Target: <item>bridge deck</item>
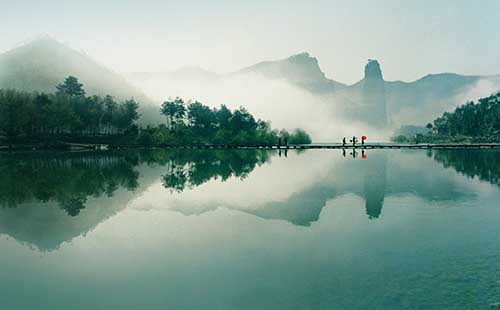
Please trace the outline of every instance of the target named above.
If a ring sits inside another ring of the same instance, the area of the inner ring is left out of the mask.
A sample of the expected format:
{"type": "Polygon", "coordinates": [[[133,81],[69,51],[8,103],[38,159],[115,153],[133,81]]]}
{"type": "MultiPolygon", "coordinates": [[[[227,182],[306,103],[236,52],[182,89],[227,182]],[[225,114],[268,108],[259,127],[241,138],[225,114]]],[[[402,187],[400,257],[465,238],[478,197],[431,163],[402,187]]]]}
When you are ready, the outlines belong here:
{"type": "MultiPolygon", "coordinates": [[[[321,144],[314,144],[280,145],[245,146],[223,145],[202,145],[180,146],[170,146],[166,145],[154,146],[117,146],[119,147],[139,147],[162,148],[173,148],[196,149],[354,149],[352,148],[361,149],[438,149],[466,149],[489,148],[500,148],[500,143],[486,143],[464,144],[409,144],[387,143],[356,144],[354,147],[352,144],[344,145],[337,143],[323,143],[321,144]]],[[[115,148],[116,146],[109,146],[115,148]]]]}
{"type": "MultiPolygon", "coordinates": [[[[362,145],[357,143],[354,147],[352,144],[343,145],[340,143],[292,144],[284,146],[272,145],[250,146],[220,145],[189,145],[183,146],[161,145],[138,145],[134,144],[128,145],[103,145],[95,144],[73,143],[63,143],[67,146],[74,150],[81,149],[117,149],[140,148],[173,149],[254,149],[354,149],[352,148],[361,149],[485,149],[500,148],[500,143],[487,143],[457,144],[453,143],[443,144],[410,144],[388,143],[370,143],[362,145]]],[[[0,151],[9,151],[7,146],[0,146],[0,151]]],[[[37,146],[27,148],[37,150],[42,149],[37,146]]]]}

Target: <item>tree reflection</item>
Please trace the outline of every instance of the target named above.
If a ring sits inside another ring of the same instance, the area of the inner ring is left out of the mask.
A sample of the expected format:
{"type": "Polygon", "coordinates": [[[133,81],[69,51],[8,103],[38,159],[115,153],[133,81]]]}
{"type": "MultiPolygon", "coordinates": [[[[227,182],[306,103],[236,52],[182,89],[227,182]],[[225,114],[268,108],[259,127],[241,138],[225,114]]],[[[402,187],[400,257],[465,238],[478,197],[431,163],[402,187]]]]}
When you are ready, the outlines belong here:
{"type": "Polygon", "coordinates": [[[476,177],[481,180],[495,185],[500,186],[500,150],[494,149],[465,149],[461,150],[433,150],[433,158],[440,163],[446,168],[451,167],[458,172],[470,178],[476,177]]]}
{"type": "Polygon", "coordinates": [[[219,179],[225,181],[232,177],[236,177],[242,179],[246,178],[256,167],[268,161],[270,157],[270,152],[262,150],[235,150],[225,151],[195,150],[191,152],[183,152],[178,150],[172,151],[155,152],[154,155],[161,157],[161,162],[167,167],[166,172],[162,179],[163,186],[172,191],[181,192],[187,188],[192,188],[205,183],[213,179],[219,179]]]}
{"type": "Polygon", "coordinates": [[[134,163],[119,155],[112,153],[86,153],[84,154],[75,154],[53,155],[55,154],[5,156],[0,158],[0,207],[15,207],[19,204],[33,202],[45,202],[54,201],[71,216],[76,216],[84,208],[88,197],[112,196],[119,187],[129,190],[134,190],[138,185],[137,181],[139,174],[134,168],[134,163]]]}
{"type": "Polygon", "coordinates": [[[51,154],[45,153],[17,155],[6,155],[0,156],[0,207],[15,207],[21,204],[39,202],[55,202],[71,216],[76,216],[84,209],[89,197],[111,197],[120,188],[132,191],[138,187],[139,172],[134,168],[143,163],[150,165],[159,164],[165,172],[161,179],[164,187],[177,192],[200,185],[212,179],[220,179],[224,181],[232,177],[245,178],[256,166],[268,161],[270,153],[264,150],[228,151],[194,150],[178,150],[151,150],[112,152],[102,152],[51,154]]]}

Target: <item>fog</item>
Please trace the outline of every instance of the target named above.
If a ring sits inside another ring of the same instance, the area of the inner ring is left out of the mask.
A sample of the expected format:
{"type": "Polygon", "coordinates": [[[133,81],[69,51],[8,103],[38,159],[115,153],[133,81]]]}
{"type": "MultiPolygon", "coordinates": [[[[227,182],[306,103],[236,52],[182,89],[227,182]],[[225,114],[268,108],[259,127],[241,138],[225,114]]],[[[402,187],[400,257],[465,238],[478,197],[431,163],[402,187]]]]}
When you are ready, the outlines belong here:
{"type": "Polygon", "coordinates": [[[489,79],[482,79],[477,82],[474,86],[463,92],[455,96],[452,100],[455,102],[459,103],[459,105],[472,101],[476,102],[479,99],[490,95],[496,93],[500,90],[500,78],[496,77],[489,79]]]}
{"type": "Polygon", "coordinates": [[[292,130],[296,128],[302,128],[310,134],[314,142],[340,142],[343,137],[348,137],[366,135],[373,141],[388,140],[391,131],[376,130],[358,121],[351,121],[342,116],[343,105],[335,101],[334,96],[324,96],[314,95],[308,91],[295,86],[284,80],[276,79],[268,79],[257,73],[245,74],[229,75],[207,81],[208,80],[196,77],[191,79],[177,78],[167,75],[160,77],[136,79],[131,82],[157,101],[162,102],[169,98],[180,97],[186,100],[197,100],[211,107],[218,107],[223,104],[233,109],[243,106],[255,117],[265,120],[270,121],[273,128],[292,130]]]}

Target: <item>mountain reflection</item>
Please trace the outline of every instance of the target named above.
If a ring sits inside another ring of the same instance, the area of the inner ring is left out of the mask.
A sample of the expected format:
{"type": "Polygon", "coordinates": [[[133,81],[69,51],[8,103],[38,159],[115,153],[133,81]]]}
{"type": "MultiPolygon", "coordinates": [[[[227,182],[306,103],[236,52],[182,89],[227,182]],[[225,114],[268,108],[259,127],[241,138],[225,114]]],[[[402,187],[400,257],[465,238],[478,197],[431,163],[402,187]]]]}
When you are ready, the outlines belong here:
{"type": "Polygon", "coordinates": [[[385,153],[382,153],[370,160],[368,167],[366,167],[363,185],[363,195],[366,202],[365,204],[366,212],[370,219],[375,219],[379,217],[382,211],[386,190],[386,173],[387,157],[385,153]]]}
{"type": "Polygon", "coordinates": [[[430,201],[457,201],[474,197],[475,193],[464,178],[457,177],[453,170],[470,178],[476,178],[500,186],[500,152],[496,150],[437,150],[426,153],[419,151],[366,151],[366,159],[337,156],[330,152],[290,152],[279,157],[279,151],[259,150],[178,150],[139,150],[69,153],[0,154],[0,233],[7,234],[21,241],[36,245],[40,249],[55,249],[62,243],[91,230],[100,223],[121,211],[132,201],[157,184],[165,191],[154,194],[150,203],[188,215],[202,213],[221,207],[240,211],[265,219],[285,220],[295,225],[308,226],[317,221],[327,202],[346,194],[353,194],[363,199],[365,211],[369,219],[375,220],[383,216],[383,205],[388,196],[411,195],[430,201]],[[249,181],[233,183],[232,187],[220,184],[215,193],[212,186],[199,193],[194,190],[205,183],[218,184],[215,180],[246,179],[255,168],[268,163],[260,172],[262,177],[249,181]],[[287,188],[283,195],[281,184],[287,178],[307,180],[292,188],[287,188]],[[228,191],[240,194],[246,193],[246,198],[227,201],[228,191]],[[314,160],[322,172],[319,176],[311,167],[314,160]],[[256,201],[252,198],[264,189],[268,189],[256,201]]]}

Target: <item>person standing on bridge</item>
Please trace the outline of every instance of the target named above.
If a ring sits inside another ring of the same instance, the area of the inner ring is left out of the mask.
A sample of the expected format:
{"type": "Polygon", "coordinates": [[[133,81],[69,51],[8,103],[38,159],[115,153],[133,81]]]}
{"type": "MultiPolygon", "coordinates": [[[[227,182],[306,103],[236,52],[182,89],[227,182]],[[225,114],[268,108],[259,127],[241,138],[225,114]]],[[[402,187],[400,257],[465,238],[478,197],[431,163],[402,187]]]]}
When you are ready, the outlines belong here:
{"type": "Polygon", "coordinates": [[[346,139],[347,138],[343,137],[342,144],[343,147],[347,146],[346,145],[346,139]]]}
{"type": "Polygon", "coordinates": [[[364,143],[367,138],[364,134],[361,138],[362,146],[364,146],[364,143]]]}

